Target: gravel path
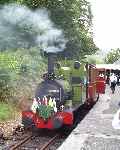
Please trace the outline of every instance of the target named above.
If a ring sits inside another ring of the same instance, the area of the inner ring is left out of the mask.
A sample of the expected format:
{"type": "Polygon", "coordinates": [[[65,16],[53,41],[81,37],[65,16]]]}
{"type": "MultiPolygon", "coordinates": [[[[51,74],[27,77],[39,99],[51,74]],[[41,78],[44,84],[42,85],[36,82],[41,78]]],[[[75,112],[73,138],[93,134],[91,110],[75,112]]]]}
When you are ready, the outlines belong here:
{"type": "Polygon", "coordinates": [[[21,112],[20,112],[16,114],[14,118],[14,119],[8,121],[2,122],[0,122],[0,128],[4,135],[4,137],[8,137],[12,135],[13,131],[13,128],[17,127],[20,123],[21,125],[21,112]]]}

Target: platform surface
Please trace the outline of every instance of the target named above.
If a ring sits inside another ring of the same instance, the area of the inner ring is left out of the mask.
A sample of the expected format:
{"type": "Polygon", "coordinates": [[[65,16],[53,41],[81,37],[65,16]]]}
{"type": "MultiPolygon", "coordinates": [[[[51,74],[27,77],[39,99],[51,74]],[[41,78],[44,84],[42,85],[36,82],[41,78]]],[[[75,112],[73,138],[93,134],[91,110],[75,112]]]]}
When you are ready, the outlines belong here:
{"type": "Polygon", "coordinates": [[[90,111],[83,120],[82,120],[65,141],[58,149],[59,150],[120,150],[120,130],[117,129],[117,130],[112,127],[112,122],[114,114],[116,113],[119,108],[118,104],[120,101],[120,87],[117,86],[116,89],[115,94],[112,94],[109,86],[107,86],[105,95],[104,93],[102,96],[101,94],[99,100],[90,111]]]}

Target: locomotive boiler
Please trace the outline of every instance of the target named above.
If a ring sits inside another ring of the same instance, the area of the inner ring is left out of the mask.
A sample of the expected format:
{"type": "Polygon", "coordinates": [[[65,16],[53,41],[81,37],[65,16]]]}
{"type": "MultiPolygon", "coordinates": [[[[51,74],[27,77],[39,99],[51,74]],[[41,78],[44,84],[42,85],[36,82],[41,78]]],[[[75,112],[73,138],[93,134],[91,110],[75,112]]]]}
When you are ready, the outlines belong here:
{"type": "Polygon", "coordinates": [[[79,109],[82,104],[88,104],[88,105],[92,104],[97,100],[98,94],[97,92],[96,94],[96,69],[95,65],[86,64],[82,64],[78,61],[72,62],[74,63],[70,66],[61,66],[57,63],[55,66],[54,55],[55,54],[49,53],[48,56],[48,71],[47,73],[43,75],[43,80],[38,86],[36,90],[35,97],[33,100],[33,103],[30,110],[26,110],[22,112],[22,122],[25,127],[27,127],[31,125],[35,126],[36,128],[47,129],[56,129],[62,127],[63,125],[70,126],[74,124],[75,116],[75,112],[79,109]]]}

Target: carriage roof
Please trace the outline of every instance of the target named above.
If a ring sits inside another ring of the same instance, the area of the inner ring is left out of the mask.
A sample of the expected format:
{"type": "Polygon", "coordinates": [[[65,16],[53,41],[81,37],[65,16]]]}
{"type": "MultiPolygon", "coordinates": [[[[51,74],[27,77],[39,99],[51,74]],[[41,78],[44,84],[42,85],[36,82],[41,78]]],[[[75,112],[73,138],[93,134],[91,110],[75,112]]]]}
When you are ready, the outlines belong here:
{"type": "Polygon", "coordinates": [[[103,68],[107,70],[107,69],[110,70],[120,70],[120,65],[116,64],[118,65],[114,64],[96,64],[96,68],[100,69],[103,68]]]}

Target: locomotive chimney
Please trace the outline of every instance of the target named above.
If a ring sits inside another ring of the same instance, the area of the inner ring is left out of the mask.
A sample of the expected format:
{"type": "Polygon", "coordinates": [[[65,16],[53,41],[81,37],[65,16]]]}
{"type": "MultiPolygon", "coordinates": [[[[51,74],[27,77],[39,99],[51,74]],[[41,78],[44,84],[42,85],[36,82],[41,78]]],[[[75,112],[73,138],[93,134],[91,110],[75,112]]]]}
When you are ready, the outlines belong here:
{"type": "Polygon", "coordinates": [[[48,53],[48,74],[54,73],[54,63],[55,55],[52,53],[48,53]]]}

